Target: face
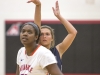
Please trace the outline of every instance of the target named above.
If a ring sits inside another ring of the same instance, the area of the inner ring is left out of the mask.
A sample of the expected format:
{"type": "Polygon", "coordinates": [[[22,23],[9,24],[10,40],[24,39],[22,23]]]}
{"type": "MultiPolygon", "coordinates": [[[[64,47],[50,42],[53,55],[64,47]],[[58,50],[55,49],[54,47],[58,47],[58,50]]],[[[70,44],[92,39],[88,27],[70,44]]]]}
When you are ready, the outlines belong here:
{"type": "Polygon", "coordinates": [[[48,28],[42,28],[41,31],[41,35],[39,41],[40,44],[46,47],[49,45],[50,46],[52,41],[53,41],[52,37],[51,32],[48,28]]]}
{"type": "Polygon", "coordinates": [[[24,45],[27,44],[33,44],[34,42],[37,38],[35,35],[35,31],[33,27],[30,25],[25,25],[22,29],[20,35],[20,39],[23,45],[24,43],[24,45]]]}

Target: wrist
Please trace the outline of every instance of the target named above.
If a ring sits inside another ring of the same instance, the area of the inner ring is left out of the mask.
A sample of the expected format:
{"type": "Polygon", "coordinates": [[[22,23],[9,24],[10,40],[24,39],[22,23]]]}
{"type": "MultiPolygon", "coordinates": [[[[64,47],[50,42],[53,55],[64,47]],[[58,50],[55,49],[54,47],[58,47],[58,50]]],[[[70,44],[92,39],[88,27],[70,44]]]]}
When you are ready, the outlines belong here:
{"type": "Polygon", "coordinates": [[[63,17],[60,15],[61,14],[55,16],[58,18],[63,17]]]}
{"type": "Polygon", "coordinates": [[[41,3],[37,4],[35,5],[37,6],[41,6],[41,3]]]}

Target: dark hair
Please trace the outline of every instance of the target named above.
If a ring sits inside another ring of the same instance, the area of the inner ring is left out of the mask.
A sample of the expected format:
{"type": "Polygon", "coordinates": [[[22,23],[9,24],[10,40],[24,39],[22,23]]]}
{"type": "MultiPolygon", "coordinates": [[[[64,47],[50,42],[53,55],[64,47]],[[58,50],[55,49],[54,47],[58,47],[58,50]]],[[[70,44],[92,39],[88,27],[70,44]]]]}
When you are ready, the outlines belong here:
{"type": "Polygon", "coordinates": [[[38,36],[38,40],[37,38],[36,43],[38,43],[40,35],[40,30],[38,26],[39,25],[34,24],[36,23],[31,22],[27,22],[23,24],[21,28],[22,31],[22,28],[26,25],[31,25],[35,30],[35,35],[38,36]]]}

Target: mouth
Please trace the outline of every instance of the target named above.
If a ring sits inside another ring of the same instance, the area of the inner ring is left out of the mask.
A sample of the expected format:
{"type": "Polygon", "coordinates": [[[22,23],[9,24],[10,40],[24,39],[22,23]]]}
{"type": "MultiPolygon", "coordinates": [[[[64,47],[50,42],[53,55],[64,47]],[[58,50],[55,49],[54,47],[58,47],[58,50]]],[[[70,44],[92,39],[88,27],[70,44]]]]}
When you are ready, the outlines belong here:
{"type": "Polygon", "coordinates": [[[27,41],[28,39],[24,37],[23,39],[22,37],[22,41],[27,41]]]}
{"type": "Polygon", "coordinates": [[[43,40],[44,42],[48,40],[43,40]]]}

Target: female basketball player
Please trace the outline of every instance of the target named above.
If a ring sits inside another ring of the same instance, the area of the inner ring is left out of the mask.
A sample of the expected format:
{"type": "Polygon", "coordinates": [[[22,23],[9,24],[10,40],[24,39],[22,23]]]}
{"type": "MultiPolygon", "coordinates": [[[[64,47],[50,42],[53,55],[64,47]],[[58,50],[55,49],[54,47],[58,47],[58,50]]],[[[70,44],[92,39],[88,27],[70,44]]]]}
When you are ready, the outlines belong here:
{"type": "MultiPolygon", "coordinates": [[[[63,75],[58,67],[56,63],[57,63],[55,58],[53,54],[52,55],[51,51],[44,47],[38,44],[37,44],[40,33],[38,26],[34,23],[30,22],[28,22],[24,24],[23,25],[21,28],[20,37],[21,43],[25,46],[23,47],[18,51],[17,58],[17,66],[16,75],[47,75],[48,71],[51,75],[63,75]]],[[[34,5],[36,1],[39,4],[36,4],[36,7],[40,5],[41,5],[40,1],[34,0],[33,4],[34,2],[34,5]]]]}
{"type": "MultiPolygon", "coordinates": [[[[52,52],[55,56],[57,60],[58,63],[57,63],[60,69],[62,70],[62,64],[61,60],[62,56],[67,49],[68,51],[68,49],[72,43],[76,36],[77,32],[77,31],[72,25],[72,24],[62,17],[60,13],[58,1],[57,0],[55,4],[55,8],[53,7],[52,7],[54,15],[57,17],[64,26],[66,30],[67,32],[68,30],[68,35],[66,35],[65,39],[60,43],[55,46],[54,45],[55,41],[54,40],[54,32],[52,28],[48,26],[45,25],[41,26],[41,24],[39,25],[38,23],[42,23],[40,21],[35,22],[37,24],[37,26],[38,24],[41,29],[41,34],[39,43],[52,51],[52,52]]],[[[36,21],[36,19],[40,19],[40,16],[35,16],[35,17],[34,21],[36,21]]],[[[36,9],[39,11],[37,11],[39,14],[40,10],[41,9],[36,9]]],[[[61,36],[60,34],[59,38],[61,36]]]]}

